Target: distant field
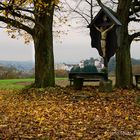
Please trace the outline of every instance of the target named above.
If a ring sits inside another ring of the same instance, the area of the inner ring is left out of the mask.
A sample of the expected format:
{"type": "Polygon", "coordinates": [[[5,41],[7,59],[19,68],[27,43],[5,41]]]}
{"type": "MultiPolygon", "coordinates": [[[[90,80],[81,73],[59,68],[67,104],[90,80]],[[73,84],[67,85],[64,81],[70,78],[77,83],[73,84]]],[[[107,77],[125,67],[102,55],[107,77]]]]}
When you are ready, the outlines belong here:
{"type": "Polygon", "coordinates": [[[0,89],[20,89],[24,87],[26,87],[24,86],[28,83],[31,83],[35,80],[33,79],[7,79],[5,80],[0,80],[0,89]]]}
{"type": "MultiPolygon", "coordinates": [[[[30,84],[35,81],[34,80],[34,79],[7,79],[3,80],[0,80],[0,89],[21,89],[25,87],[25,86],[30,84]]],[[[58,85],[65,86],[69,83],[68,82],[67,78],[56,78],[56,84],[58,85]]]]}
{"type": "MultiPolygon", "coordinates": [[[[21,89],[30,84],[34,82],[34,79],[7,79],[5,80],[0,80],[0,89],[21,89]]],[[[56,78],[55,83],[56,81],[56,85],[64,87],[70,85],[68,78],[56,78]]],[[[84,85],[90,85],[94,86],[99,85],[99,82],[84,82],[84,85]]],[[[115,78],[113,77],[108,78],[111,79],[113,82],[113,86],[115,82],[115,78]]]]}

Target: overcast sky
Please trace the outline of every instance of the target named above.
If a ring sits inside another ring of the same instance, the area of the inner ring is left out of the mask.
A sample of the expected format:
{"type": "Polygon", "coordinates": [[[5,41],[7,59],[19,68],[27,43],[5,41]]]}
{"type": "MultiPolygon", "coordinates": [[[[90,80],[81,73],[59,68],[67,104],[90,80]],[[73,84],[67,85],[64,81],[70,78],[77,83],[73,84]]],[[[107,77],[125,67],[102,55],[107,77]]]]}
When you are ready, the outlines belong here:
{"type": "MultiPolygon", "coordinates": [[[[98,58],[99,56],[97,51],[96,50],[96,49],[91,48],[91,42],[89,34],[87,28],[87,33],[80,31],[80,32],[75,29],[68,32],[68,35],[61,36],[61,38],[55,38],[54,41],[54,52],[55,62],[66,62],[64,63],[71,62],[79,62],[79,61],[84,59],[88,59],[91,57],[98,58]],[[63,41],[62,42],[62,43],[59,42],[63,41]]],[[[0,60],[10,60],[23,61],[34,60],[34,50],[33,45],[32,43],[28,45],[24,44],[24,40],[22,39],[11,39],[6,32],[3,31],[5,30],[0,29],[0,60]]],[[[140,59],[140,42],[135,42],[132,44],[131,51],[131,55],[133,58],[140,59]]]]}
{"type": "MultiPolygon", "coordinates": [[[[98,54],[97,50],[95,48],[91,48],[91,40],[89,34],[89,29],[85,28],[86,29],[82,28],[79,31],[77,28],[73,29],[70,29],[69,27],[63,27],[66,25],[62,25],[63,29],[67,30],[67,28],[69,29],[68,35],[61,35],[61,37],[59,38],[54,38],[54,54],[55,62],[66,62],[64,63],[71,62],[79,62],[79,61],[84,59],[88,59],[91,57],[97,58],[100,57],[98,54]]],[[[11,39],[5,31],[4,33],[4,30],[0,28],[0,60],[10,60],[23,61],[34,60],[34,50],[33,43],[32,43],[28,45],[24,44],[24,40],[22,39],[11,39]]],[[[131,57],[138,59],[140,59],[140,41],[138,42],[136,42],[132,43],[131,48],[131,57]]],[[[135,29],[140,31],[140,24],[136,24],[132,23],[130,26],[130,28],[135,29]]],[[[75,20],[72,20],[71,17],[69,22],[72,22],[71,25],[77,24],[75,20]]],[[[73,7],[76,7],[77,5],[78,4],[74,2],[73,4],[76,4],[75,6],[73,5],[73,7]]],[[[77,25],[82,24],[83,27],[83,25],[81,21],[81,19],[79,24],[77,25]]],[[[84,9],[85,9],[85,5],[82,5],[84,9]]],[[[70,1],[71,5],[72,3],[72,1],[70,1]]]]}

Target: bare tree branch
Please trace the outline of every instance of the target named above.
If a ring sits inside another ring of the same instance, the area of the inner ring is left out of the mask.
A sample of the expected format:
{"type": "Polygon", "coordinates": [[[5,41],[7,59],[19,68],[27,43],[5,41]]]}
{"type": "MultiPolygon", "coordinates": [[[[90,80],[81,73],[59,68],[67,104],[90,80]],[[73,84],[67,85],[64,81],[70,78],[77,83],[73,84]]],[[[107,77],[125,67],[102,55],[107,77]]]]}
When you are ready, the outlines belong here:
{"type": "Polygon", "coordinates": [[[77,10],[76,10],[82,1],[83,0],[80,0],[74,9],[69,5],[70,4],[66,2],[68,1],[65,1],[69,8],[70,8],[71,12],[72,13],[76,13],[82,17],[87,23],[88,25],[89,23],[88,19],[83,15],[85,14],[83,14],[77,10]]]}
{"type": "Polygon", "coordinates": [[[113,0],[110,1],[114,4],[118,4],[118,2],[116,2],[113,0]]]}
{"type": "Polygon", "coordinates": [[[139,2],[136,0],[135,1],[131,3],[130,9],[131,11],[129,13],[130,16],[135,14],[137,17],[140,17],[140,15],[137,13],[140,12],[140,0],[139,2]]]}
{"type": "Polygon", "coordinates": [[[140,19],[136,18],[137,17],[133,17],[128,19],[131,21],[138,22],[140,22],[140,19]]]}
{"type": "Polygon", "coordinates": [[[14,11],[10,11],[12,12],[8,12],[14,16],[19,17],[17,18],[22,18],[24,21],[26,19],[31,21],[35,23],[35,20],[32,18],[24,14],[23,16],[19,11],[18,13],[14,11]]]}
{"type": "Polygon", "coordinates": [[[86,17],[81,13],[75,10],[74,12],[80,15],[87,23],[89,26],[90,23],[86,17]]]}
{"type": "Polygon", "coordinates": [[[90,6],[91,4],[88,0],[85,0],[90,6]]]}
{"type": "Polygon", "coordinates": [[[10,18],[5,18],[7,17],[0,16],[0,21],[1,21],[12,26],[16,28],[19,28],[25,31],[31,35],[33,35],[33,29],[32,29],[29,27],[21,23],[20,22],[10,18]]]}
{"type": "Polygon", "coordinates": [[[32,16],[28,17],[30,16],[26,16],[29,14],[25,14],[25,12],[32,14],[33,14],[33,11],[26,9],[21,8],[15,5],[10,5],[12,4],[8,5],[10,4],[4,5],[2,4],[4,3],[0,3],[0,4],[4,6],[0,6],[0,11],[5,10],[6,14],[7,12],[7,17],[10,13],[10,17],[12,14],[13,17],[17,16],[16,17],[24,19],[22,20],[27,19],[33,22],[34,22],[36,21],[32,18],[30,17],[32,16]],[[23,16],[21,13],[22,12],[24,12],[24,14],[23,16]]]}
{"type": "Polygon", "coordinates": [[[18,10],[26,12],[33,14],[34,14],[34,10],[29,10],[30,9],[34,9],[30,7],[29,9],[27,7],[26,9],[19,7],[17,7],[16,10],[18,10]]]}
{"type": "Polygon", "coordinates": [[[131,43],[133,40],[139,37],[140,37],[140,32],[137,32],[129,36],[130,38],[131,43]]]}

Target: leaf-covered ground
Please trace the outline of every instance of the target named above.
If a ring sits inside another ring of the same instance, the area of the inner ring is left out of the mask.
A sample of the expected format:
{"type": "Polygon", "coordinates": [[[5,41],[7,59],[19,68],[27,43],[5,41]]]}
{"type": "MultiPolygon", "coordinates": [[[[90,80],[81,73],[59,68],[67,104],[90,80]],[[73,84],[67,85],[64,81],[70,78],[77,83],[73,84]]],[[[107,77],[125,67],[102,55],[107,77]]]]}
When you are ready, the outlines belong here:
{"type": "Polygon", "coordinates": [[[139,98],[140,94],[140,90],[115,90],[111,93],[100,93],[97,88],[88,86],[82,89],[81,91],[77,91],[69,87],[60,87],[36,90],[32,89],[28,90],[24,90],[21,94],[19,91],[7,90],[1,90],[0,93],[0,139],[21,139],[50,140],[140,140],[140,105],[139,107],[140,100],[139,98]]]}

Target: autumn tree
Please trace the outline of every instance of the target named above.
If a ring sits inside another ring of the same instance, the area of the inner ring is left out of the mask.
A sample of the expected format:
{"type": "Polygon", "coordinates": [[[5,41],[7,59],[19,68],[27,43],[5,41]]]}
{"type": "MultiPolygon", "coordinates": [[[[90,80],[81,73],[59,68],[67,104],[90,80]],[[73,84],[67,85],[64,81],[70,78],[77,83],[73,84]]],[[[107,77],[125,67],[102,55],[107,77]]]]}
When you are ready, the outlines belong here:
{"type": "Polygon", "coordinates": [[[121,40],[120,41],[120,45],[116,53],[116,87],[121,88],[129,88],[133,86],[133,82],[132,69],[131,60],[130,49],[132,41],[137,40],[138,40],[138,37],[140,37],[140,31],[136,31],[132,33],[129,32],[129,24],[133,23],[134,22],[139,22],[140,20],[140,0],[96,0],[96,4],[94,0],[79,0],[76,4],[75,8],[71,8],[73,7],[67,1],[68,7],[69,5],[70,10],[77,14],[79,17],[86,21],[86,24],[89,24],[93,18],[95,13],[97,13],[97,7],[96,9],[97,4],[100,5],[102,4],[107,5],[113,9],[114,8],[116,8],[116,12],[115,10],[118,19],[119,19],[122,24],[120,35],[121,40]],[[84,6],[80,3],[85,3],[84,6]],[[83,7],[85,8],[80,8],[80,6],[83,7]],[[86,6],[87,4],[88,8],[86,6]]]}
{"type": "Polygon", "coordinates": [[[136,31],[133,33],[129,33],[129,27],[128,25],[132,22],[139,22],[140,20],[140,1],[138,0],[118,0],[117,7],[117,13],[118,17],[121,22],[123,26],[121,28],[121,38],[120,42],[121,44],[119,48],[118,49],[116,56],[116,86],[119,87],[124,88],[128,88],[132,87],[133,83],[132,70],[131,59],[130,50],[131,44],[134,39],[138,39],[139,36],[140,38],[140,31],[136,31]]]}
{"type": "Polygon", "coordinates": [[[32,37],[34,43],[35,55],[35,81],[34,86],[39,88],[42,87],[53,86],[55,85],[54,74],[54,66],[53,45],[53,21],[54,9],[57,5],[59,1],[60,0],[1,0],[0,3],[0,16],[1,26],[6,26],[6,28],[13,30],[17,28],[19,32],[22,30],[32,37]]]}

